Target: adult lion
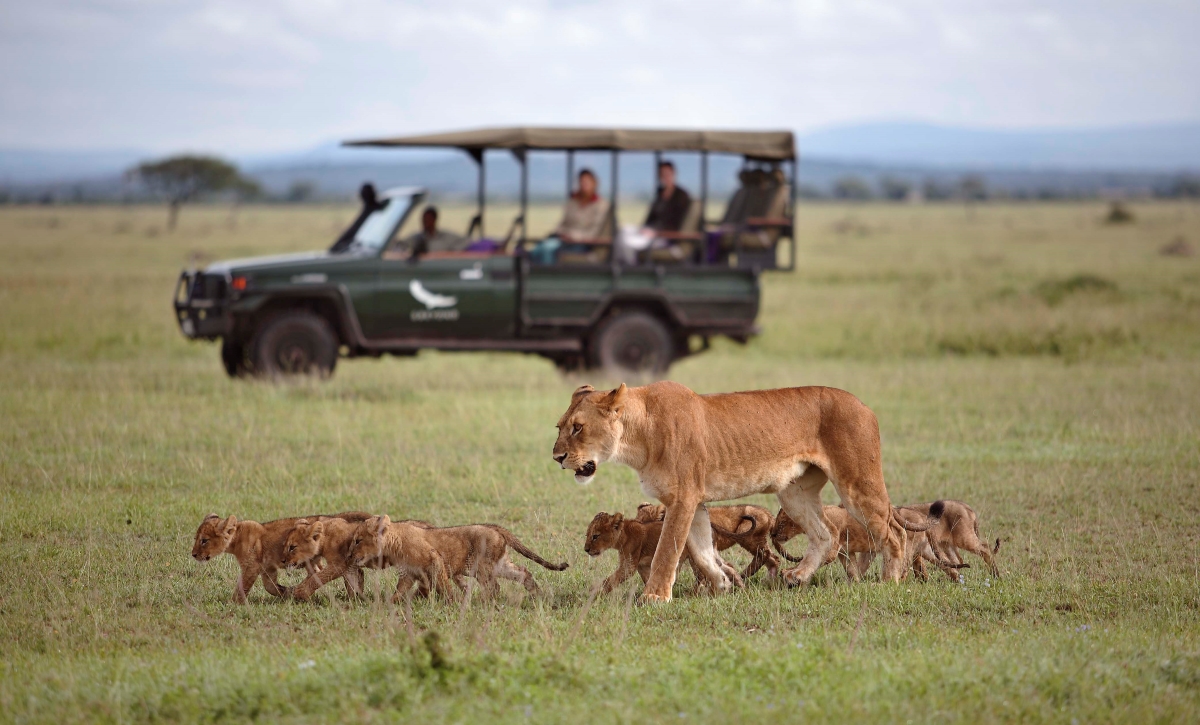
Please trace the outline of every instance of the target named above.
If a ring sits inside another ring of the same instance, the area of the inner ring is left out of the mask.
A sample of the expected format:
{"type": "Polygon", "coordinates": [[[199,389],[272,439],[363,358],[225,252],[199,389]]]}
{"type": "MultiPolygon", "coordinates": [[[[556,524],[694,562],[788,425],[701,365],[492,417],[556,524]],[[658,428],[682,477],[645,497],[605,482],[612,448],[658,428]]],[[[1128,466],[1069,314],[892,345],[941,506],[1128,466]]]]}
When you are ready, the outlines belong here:
{"type": "Polygon", "coordinates": [[[730,589],[730,583],[720,569],[715,556],[706,502],[735,499],[758,493],[776,493],[782,508],[812,534],[803,561],[783,574],[788,584],[807,583],[825,558],[833,542],[822,518],[820,491],[831,480],[848,511],[878,540],[884,557],[882,580],[899,581],[905,570],[906,532],[895,519],[883,477],[878,423],[873,412],[851,394],[834,388],[810,387],[702,395],[671,381],[603,392],[586,385],[578,388],[560,421],[553,456],[562,468],[574,470],[577,483],[590,483],[600,462],[615,461],[637,470],[643,491],[667,506],[663,530],[643,596],[650,601],[670,601],[677,566],[684,546],[717,592],[730,589]]]}

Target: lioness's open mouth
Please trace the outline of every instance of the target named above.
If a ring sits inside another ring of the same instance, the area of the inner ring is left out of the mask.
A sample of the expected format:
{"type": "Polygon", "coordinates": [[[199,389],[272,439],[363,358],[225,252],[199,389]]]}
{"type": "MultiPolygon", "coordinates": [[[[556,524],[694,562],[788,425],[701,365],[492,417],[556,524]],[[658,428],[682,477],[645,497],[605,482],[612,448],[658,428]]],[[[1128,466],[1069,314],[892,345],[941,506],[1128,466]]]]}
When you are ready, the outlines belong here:
{"type": "Polygon", "coordinates": [[[581,467],[575,470],[576,476],[589,478],[595,475],[597,466],[594,461],[588,461],[581,467]]]}

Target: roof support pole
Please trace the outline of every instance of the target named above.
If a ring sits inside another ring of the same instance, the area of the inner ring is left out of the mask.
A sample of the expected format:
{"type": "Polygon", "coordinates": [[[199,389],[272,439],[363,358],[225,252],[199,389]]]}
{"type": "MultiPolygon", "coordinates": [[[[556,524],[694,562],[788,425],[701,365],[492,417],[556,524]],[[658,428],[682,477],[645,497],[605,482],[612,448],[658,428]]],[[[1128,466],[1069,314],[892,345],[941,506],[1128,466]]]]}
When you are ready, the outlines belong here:
{"type": "Polygon", "coordinates": [[[614,241],[617,231],[617,214],[619,187],[618,182],[618,166],[619,152],[614,149],[611,153],[611,172],[612,176],[611,185],[611,196],[610,211],[612,218],[612,230],[614,237],[614,241]]]}
{"type": "Polygon", "coordinates": [[[574,149],[567,150],[566,181],[566,194],[569,198],[573,192],[574,175],[574,149]]]}
{"type": "Polygon", "coordinates": [[[485,201],[485,172],[484,161],[485,149],[473,147],[463,149],[477,165],[477,177],[478,181],[477,192],[477,213],[472,219],[466,233],[469,238],[478,228],[481,239],[484,235],[483,226],[483,220],[485,201]]]}
{"type": "Polygon", "coordinates": [[[791,227],[789,235],[790,240],[789,259],[789,265],[787,269],[791,271],[795,270],[797,263],[796,219],[798,211],[798,157],[793,157],[790,164],[790,213],[791,227]]]}
{"type": "Polygon", "coordinates": [[[526,241],[527,233],[527,222],[526,218],[528,202],[528,177],[527,150],[523,148],[513,149],[513,155],[519,162],[521,171],[520,180],[520,207],[518,220],[520,224],[521,230],[520,235],[517,239],[517,244],[520,245],[526,241]]]}
{"type": "Polygon", "coordinates": [[[610,215],[611,221],[610,225],[612,234],[609,258],[613,276],[613,285],[615,290],[620,271],[619,267],[620,263],[617,252],[618,224],[618,217],[617,213],[619,189],[618,182],[618,166],[619,152],[614,148],[611,153],[611,172],[612,176],[611,185],[610,215]]]}
{"type": "Polygon", "coordinates": [[[708,151],[701,151],[700,156],[700,204],[699,229],[703,233],[706,227],[707,196],[708,194],[708,151]]]}

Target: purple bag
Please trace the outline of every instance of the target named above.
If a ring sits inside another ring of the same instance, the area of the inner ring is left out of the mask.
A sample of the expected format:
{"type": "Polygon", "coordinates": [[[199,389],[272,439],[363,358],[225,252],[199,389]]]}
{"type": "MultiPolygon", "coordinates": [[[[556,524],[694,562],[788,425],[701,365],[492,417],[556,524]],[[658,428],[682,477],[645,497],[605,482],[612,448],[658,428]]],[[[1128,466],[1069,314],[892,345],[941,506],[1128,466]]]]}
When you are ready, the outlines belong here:
{"type": "Polygon", "coordinates": [[[497,241],[490,239],[483,238],[473,242],[465,247],[464,251],[471,252],[481,252],[494,253],[500,246],[497,241]]]}

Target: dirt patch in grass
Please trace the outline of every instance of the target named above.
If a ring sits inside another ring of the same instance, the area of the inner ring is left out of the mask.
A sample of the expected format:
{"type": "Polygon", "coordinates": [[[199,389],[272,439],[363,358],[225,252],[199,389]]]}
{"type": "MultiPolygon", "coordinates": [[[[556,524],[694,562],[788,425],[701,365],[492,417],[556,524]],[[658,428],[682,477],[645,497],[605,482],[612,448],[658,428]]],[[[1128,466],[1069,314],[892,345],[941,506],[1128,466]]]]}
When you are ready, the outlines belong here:
{"type": "Polygon", "coordinates": [[[1053,306],[1060,304],[1069,297],[1081,294],[1097,294],[1115,297],[1119,291],[1117,284],[1110,280],[1092,274],[1079,274],[1063,279],[1041,281],[1034,289],[1033,293],[1047,304],[1053,306]]]}
{"type": "Polygon", "coordinates": [[[1114,350],[1128,347],[1137,343],[1136,333],[1119,328],[1112,328],[1093,331],[1056,328],[1047,330],[987,330],[948,334],[938,339],[936,345],[939,352],[956,355],[980,355],[993,357],[1012,356],[1049,356],[1075,360],[1114,350]]]}

